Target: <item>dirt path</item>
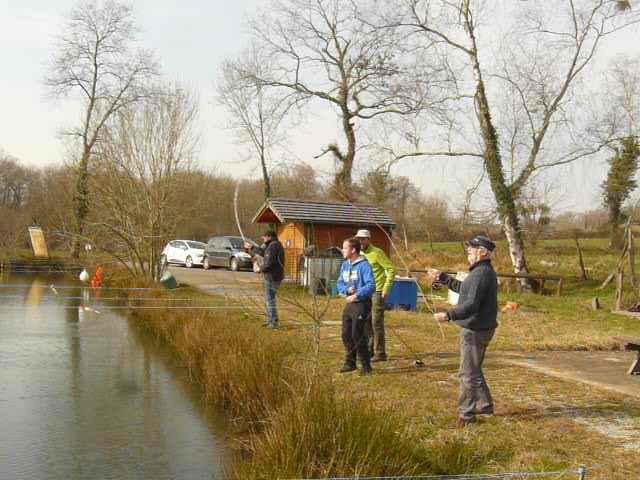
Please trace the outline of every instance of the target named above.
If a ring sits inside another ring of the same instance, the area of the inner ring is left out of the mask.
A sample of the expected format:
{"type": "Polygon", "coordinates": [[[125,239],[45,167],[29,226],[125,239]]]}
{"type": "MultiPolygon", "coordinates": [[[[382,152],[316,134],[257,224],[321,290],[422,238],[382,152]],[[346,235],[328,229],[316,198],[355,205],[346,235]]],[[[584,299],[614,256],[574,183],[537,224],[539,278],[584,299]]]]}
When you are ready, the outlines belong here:
{"type": "Polygon", "coordinates": [[[640,376],[627,375],[627,370],[636,354],[632,352],[595,352],[576,351],[572,352],[538,352],[527,354],[520,354],[500,353],[499,357],[502,361],[531,369],[566,380],[575,381],[640,399],[640,376]]]}
{"type": "Polygon", "coordinates": [[[234,297],[244,297],[263,296],[262,287],[262,275],[246,271],[233,272],[222,268],[214,268],[209,270],[205,270],[201,268],[187,268],[175,266],[171,266],[169,269],[179,283],[187,284],[204,292],[219,295],[234,297]]]}

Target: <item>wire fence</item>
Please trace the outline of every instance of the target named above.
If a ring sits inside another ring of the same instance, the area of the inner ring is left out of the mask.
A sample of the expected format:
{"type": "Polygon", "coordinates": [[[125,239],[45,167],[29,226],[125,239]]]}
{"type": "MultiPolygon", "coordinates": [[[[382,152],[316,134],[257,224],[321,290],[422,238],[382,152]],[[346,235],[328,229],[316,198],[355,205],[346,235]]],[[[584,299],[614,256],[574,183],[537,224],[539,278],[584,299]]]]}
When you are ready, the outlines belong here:
{"type": "Polygon", "coordinates": [[[586,467],[582,466],[576,470],[567,470],[544,472],[519,472],[488,474],[439,475],[421,475],[399,476],[377,476],[331,477],[305,478],[289,479],[290,480],[490,480],[507,479],[516,480],[539,479],[554,479],[558,480],[571,478],[581,480],[586,480],[588,471],[586,467]]]}

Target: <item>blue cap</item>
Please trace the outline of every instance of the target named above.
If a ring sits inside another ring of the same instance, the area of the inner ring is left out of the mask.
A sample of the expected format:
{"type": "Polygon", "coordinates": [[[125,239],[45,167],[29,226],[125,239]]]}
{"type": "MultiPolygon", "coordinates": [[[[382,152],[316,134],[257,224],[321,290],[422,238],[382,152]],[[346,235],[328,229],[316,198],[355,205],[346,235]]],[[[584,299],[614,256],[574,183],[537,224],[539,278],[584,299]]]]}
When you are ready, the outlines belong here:
{"type": "Polygon", "coordinates": [[[489,239],[487,236],[479,235],[466,242],[466,246],[477,247],[483,247],[492,252],[496,247],[495,243],[489,239]]]}

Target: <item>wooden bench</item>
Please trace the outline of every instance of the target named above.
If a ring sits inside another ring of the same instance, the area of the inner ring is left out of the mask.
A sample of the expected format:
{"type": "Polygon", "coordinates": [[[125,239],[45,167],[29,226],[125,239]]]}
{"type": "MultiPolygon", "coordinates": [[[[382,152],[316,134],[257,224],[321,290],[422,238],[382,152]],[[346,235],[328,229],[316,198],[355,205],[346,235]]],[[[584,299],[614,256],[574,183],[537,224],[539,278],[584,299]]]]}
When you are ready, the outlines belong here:
{"type": "Polygon", "coordinates": [[[624,347],[625,351],[635,351],[637,355],[628,371],[628,374],[633,375],[640,375],[640,338],[622,337],[613,337],[618,342],[624,347]]]}
{"type": "MultiPolygon", "coordinates": [[[[534,281],[533,291],[542,295],[544,292],[545,283],[548,281],[552,282],[556,282],[556,287],[555,292],[557,296],[561,296],[563,287],[563,278],[558,276],[527,274],[520,274],[502,273],[496,272],[496,276],[500,279],[508,279],[504,283],[506,289],[506,293],[511,293],[512,288],[512,283],[518,284],[517,280],[522,279],[529,279],[534,281]]],[[[408,272],[423,274],[428,273],[428,270],[420,269],[413,269],[408,272]]],[[[455,276],[457,272],[449,271],[444,271],[444,273],[455,276]]]]}

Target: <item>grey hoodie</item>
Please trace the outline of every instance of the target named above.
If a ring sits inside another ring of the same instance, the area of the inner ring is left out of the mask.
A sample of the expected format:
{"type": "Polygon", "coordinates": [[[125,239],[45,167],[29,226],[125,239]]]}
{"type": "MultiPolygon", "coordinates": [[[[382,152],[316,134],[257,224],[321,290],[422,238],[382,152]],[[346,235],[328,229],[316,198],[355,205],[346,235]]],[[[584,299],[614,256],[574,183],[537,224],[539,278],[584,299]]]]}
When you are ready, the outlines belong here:
{"type": "Polygon", "coordinates": [[[497,301],[498,285],[496,273],[491,264],[490,260],[486,259],[479,262],[470,267],[470,272],[466,279],[462,282],[444,273],[440,275],[439,281],[446,284],[449,288],[460,295],[458,305],[446,313],[449,320],[464,328],[477,331],[493,330],[497,327],[498,299],[497,301]]]}

